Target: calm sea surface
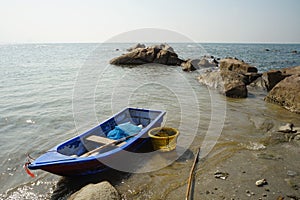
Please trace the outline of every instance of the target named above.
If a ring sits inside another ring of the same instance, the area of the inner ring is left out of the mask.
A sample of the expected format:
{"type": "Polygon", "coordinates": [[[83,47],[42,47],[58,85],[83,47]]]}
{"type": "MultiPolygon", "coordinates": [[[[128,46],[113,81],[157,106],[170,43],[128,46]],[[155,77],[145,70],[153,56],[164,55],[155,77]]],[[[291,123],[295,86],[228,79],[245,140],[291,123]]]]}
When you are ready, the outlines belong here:
{"type": "MultiPolygon", "coordinates": [[[[241,100],[228,99],[218,94],[197,83],[196,77],[201,71],[190,73],[181,72],[180,67],[162,66],[119,67],[109,65],[109,60],[125,52],[133,44],[11,44],[7,45],[3,44],[0,48],[0,134],[1,138],[0,153],[0,199],[49,199],[60,177],[41,171],[33,171],[38,177],[33,179],[26,174],[22,167],[25,162],[27,152],[36,157],[57,144],[97,124],[122,108],[128,106],[161,109],[166,110],[165,125],[176,127],[183,133],[182,137],[189,136],[195,137],[195,141],[201,141],[209,129],[215,133],[219,131],[216,122],[210,119],[218,115],[222,124],[221,136],[216,145],[215,152],[229,151],[233,152],[237,145],[247,145],[254,148],[259,145],[261,134],[256,134],[257,116],[266,117],[279,121],[287,121],[291,119],[299,119],[299,116],[288,112],[278,107],[263,102],[263,93],[250,92],[250,98],[241,100]],[[253,142],[249,144],[249,136],[253,142]]],[[[204,55],[211,55],[222,58],[229,56],[239,58],[257,67],[261,73],[269,69],[287,67],[300,65],[300,45],[296,44],[182,44],[170,44],[181,58],[199,58],[204,55]],[[295,49],[299,54],[292,53],[295,49]]],[[[184,165],[179,162],[164,169],[166,174],[170,174],[164,181],[173,180],[175,173],[174,168],[185,169],[184,165]]],[[[146,181],[141,174],[141,180],[151,183],[163,184],[162,179],[150,175],[146,181]]],[[[124,181],[133,188],[140,185],[134,175],[133,180],[129,178],[124,181]]],[[[128,188],[121,185],[117,188],[122,192],[126,192],[128,188]]],[[[197,146],[195,142],[186,144],[191,146],[192,151],[197,146]]],[[[150,198],[155,198],[155,194],[147,194],[150,198]]],[[[167,192],[163,188],[160,192],[167,192]]],[[[210,156],[218,156],[216,153],[210,156]]]]}

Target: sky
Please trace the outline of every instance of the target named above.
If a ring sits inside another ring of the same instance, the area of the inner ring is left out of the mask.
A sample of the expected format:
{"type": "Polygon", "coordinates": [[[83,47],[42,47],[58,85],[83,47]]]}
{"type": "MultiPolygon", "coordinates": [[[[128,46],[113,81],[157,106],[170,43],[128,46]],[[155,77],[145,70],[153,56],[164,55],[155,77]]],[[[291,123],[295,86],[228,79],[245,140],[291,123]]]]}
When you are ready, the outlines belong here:
{"type": "Polygon", "coordinates": [[[300,0],[295,0],[0,0],[0,43],[35,43],[104,42],[125,32],[139,29],[152,28],[169,30],[183,35],[196,42],[218,42],[257,43],[300,43],[300,0]]]}

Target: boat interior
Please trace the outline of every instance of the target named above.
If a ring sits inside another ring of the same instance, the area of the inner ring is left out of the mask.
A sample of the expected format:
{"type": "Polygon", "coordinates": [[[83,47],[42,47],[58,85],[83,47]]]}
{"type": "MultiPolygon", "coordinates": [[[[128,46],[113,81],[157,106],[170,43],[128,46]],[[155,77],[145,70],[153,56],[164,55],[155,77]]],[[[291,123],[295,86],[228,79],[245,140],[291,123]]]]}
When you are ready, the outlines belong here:
{"type": "MultiPolygon", "coordinates": [[[[58,152],[64,155],[75,157],[79,157],[83,155],[88,152],[100,147],[101,146],[109,144],[115,141],[106,137],[109,131],[113,130],[117,125],[129,122],[136,126],[141,125],[144,129],[162,113],[159,111],[146,110],[140,109],[128,108],[115,115],[97,126],[78,136],[69,140],[62,144],[57,147],[57,152],[58,152]]],[[[106,152],[124,145],[127,142],[125,141],[116,145],[112,145],[96,153],[101,153],[106,152]]],[[[95,153],[91,155],[96,155],[95,153]]]]}

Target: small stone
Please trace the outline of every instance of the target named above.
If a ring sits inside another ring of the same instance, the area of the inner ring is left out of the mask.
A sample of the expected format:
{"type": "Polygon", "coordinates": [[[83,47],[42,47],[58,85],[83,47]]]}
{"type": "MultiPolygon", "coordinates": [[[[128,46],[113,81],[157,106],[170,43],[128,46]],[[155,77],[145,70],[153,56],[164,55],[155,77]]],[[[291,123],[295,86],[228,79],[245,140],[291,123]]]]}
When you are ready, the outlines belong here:
{"type": "Polygon", "coordinates": [[[267,179],[263,179],[256,181],[256,184],[255,182],[256,186],[260,187],[264,185],[267,185],[268,184],[266,180],[267,179]]]}
{"type": "Polygon", "coordinates": [[[251,197],[251,194],[249,193],[245,194],[249,197],[251,197]]]}
{"type": "Polygon", "coordinates": [[[218,179],[226,180],[228,178],[229,174],[227,172],[223,172],[217,171],[214,173],[215,178],[220,178],[218,179]]]}
{"type": "Polygon", "coordinates": [[[214,188],[214,190],[218,190],[218,188],[214,188]]]}
{"type": "Polygon", "coordinates": [[[292,133],[293,131],[294,124],[290,123],[285,124],[287,125],[281,126],[280,126],[278,131],[280,132],[287,133],[292,133]]]}
{"type": "Polygon", "coordinates": [[[289,170],[288,169],[287,174],[288,176],[292,176],[293,177],[297,175],[297,172],[289,170]]]}
{"type": "Polygon", "coordinates": [[[210,190],[209,192],[207,189],[206,194],[210,194],[210,190]]]}
{"type": "Polygon", "coordinates": [[[269,188],[265,188],[265,191],[270,192],[270,189],[269,188]]]}
{"type": "Polygon", "coordinates": [[[250,193],[250,191],[248,190],[246,190],[246,193],[250,193]]]}
{"type": "Polygon", "coordinates": [[[267,194],[263,193],[262,195],[263,197],[267,197],[267,194]]]}

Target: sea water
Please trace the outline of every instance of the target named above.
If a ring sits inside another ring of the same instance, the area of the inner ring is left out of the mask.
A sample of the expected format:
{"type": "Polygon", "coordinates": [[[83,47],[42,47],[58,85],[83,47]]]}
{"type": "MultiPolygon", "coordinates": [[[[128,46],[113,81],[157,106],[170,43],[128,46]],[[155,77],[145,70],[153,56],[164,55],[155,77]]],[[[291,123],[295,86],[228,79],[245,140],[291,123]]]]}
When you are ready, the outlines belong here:
{"type": "MultiPolygon", "coordinates": [[[[190,137],[195,141],[202,141],[209,129],[213,133],[219,132],[216,122],[211,119],[216,115],[223,121],[220,140],[215,142],[216,150],[210,154],[219,158],[218,153],[231,146],[237,148],[243,145],[251,149],[262,146],[259,142],[262,134],[254,134],[258,116],[262,118],[267,117],[282,121],[289,119],[299,119],[299,116],[272,105],[263,102],[263,94],[253,92],[248,99],[238,100],[226,98],[199,84],[196,79],[201,71],[190,73],[183,72],[180,67],[151,65],[135,67],[122,67],[109,65],[109,60],[123,53],[134,44],[103,44],[0,44],[0,134],[1,138],[0,153],[1,166],[0,173],[0,199],[47,199],[51,196],[59,177],[42,171],[35,171],[37,178],[32,179],[23,171],[23,165],[26,161],[26,154],[36,157],[57,144],[78,134],[96,125],[124,107],[128,106],[158,109],[162,109],[167,111],[164,124],[180,129],[184,133],[182,137],[190,137]],[[253,141],[249,143],[249,136],[253,141]]],[[[257,67],[260,73],[270,69],[287,67],[300,65],[300,54],[291,51],[300,51],[300,44],[196,44],[176,43],[171,45],[181,58],[200,58],[204,55],[212,55],[217,58],[236,57],[257,67]]],[[[183,180],[178,179],[176,169],[184,169],[184,163],[178,162],[171,166],[164,169],[165,175],[139,175],[147,179],[148,183],[162,184],[176,177],[179,185],[183,180]],[[161,176],[168,177],[161,182],[161,176]]],[[[127,181],[133,187],[140,185],[137,175],[127,181]]],[[[189,140],[184,148],[195,148],[195,142],[189,140]]],[[[127,191],[123,186],[119,186],[120,191],[127,191]]],[[[168,192],[166,187],[160,194],[168,192]]],[[[217,137],[209,136],[213,140],[217,137]]]]}

